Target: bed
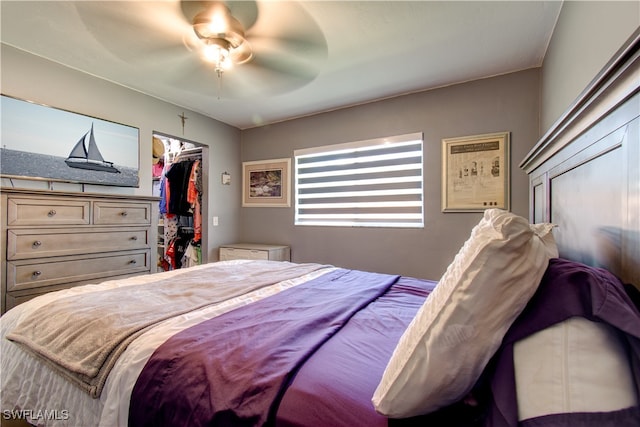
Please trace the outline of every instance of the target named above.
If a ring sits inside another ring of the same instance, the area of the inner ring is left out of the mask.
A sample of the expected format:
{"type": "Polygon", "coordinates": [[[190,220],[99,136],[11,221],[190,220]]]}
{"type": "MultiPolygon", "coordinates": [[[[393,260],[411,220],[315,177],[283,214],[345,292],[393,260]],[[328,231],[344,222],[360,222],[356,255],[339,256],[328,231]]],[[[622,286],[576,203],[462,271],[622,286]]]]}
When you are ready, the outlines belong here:
{"type": "Polygon", "coordinates": [[[640,36],[636,33],[520,165],[530,176],[531,213],[527,219],[496,209],[487,210],[439,282],[313,264],[261,261],[225,261],[179,270],[78,287],[41,296],[12,309],[1,318],[2,420],[25,419],[33,425],[109,426],[124,425],[187,425],[368,426],[405,425],[437,426],[614,427],[640,425],[640,318],[637,287],[640,283],[640,36]]]}

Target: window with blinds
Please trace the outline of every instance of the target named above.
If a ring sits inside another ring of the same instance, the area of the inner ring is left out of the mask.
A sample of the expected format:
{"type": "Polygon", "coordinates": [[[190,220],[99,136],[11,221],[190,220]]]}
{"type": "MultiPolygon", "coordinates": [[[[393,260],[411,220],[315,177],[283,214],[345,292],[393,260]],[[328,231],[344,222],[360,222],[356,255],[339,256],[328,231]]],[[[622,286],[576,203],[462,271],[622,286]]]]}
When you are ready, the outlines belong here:
{"type": "Polygon", "coordinates": [[[423,207],[423,138],[421,133],[297,150],[294,152],[296,189],[295,196],[295,225],[367,227],[407,227],[420,228],[424,226],[423,207]]]}

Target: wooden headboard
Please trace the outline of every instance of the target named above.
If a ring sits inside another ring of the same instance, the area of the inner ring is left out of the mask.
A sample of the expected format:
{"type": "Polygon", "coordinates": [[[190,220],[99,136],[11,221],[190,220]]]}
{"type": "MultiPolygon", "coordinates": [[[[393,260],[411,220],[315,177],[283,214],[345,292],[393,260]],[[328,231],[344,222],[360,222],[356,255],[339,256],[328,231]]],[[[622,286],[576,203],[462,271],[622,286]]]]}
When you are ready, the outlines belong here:
{"type": "Polygon", "coordinates": [[[583,92],[569,109],[540,140],[520,165],[530,176],[530,218],[532,222],[550,222],[556,224],[554,234],[561,257],[608,269],[624,281],[640,287],[640,29],[628,41],[583,92]]]}

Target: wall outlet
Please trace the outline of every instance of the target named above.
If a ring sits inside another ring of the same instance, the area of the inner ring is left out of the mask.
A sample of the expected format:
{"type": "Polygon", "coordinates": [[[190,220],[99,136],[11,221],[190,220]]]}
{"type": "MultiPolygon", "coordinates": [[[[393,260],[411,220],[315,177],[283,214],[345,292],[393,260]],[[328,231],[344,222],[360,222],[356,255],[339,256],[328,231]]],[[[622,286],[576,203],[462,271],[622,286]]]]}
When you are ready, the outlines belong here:
{"type": "Polygon", "coordinates": [[[214,216],[212,219],[213,223],[213,226],[218,226],[219,224],[219,218],[218,216],[214,216]]]}

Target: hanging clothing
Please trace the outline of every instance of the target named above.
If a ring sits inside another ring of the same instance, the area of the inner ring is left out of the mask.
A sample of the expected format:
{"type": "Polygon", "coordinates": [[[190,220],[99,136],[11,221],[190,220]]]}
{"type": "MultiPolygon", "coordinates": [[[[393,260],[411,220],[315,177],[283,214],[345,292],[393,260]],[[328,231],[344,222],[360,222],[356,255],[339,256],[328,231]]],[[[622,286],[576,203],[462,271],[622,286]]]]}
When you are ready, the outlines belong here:
{"type": "Polygon", "coordinates": [[[171,196],[168,200],[168,212],[180,215],[192,215],[191,206],[187,200],[188,189],[189,185],[189,180],[194,161],[185,160],[187,161],[181,161],[171,164],[171,165],[165,175],[169,183],[169,191],[171,196]]]}
{"type": "Polygon", "coordinates": [[[160,196],[159,207],[159,211],[161,215],[167,213],[168,205],[169,192],[168,191],[168,183],[165,174],[167,168],[164,168],[160,178],[160,185],[159,192],[160,196]]]}
{"type": "Polygon", "coordinates": [[[181,263],[183,268],[198,265],[200,264],[199,247],[192,242],[188,246],[182,259],[181,263]]]}
{"type": "Polygon", "coordinates": [[[167,244],[172,241],[177,237],[178,231],[178,220],[179,220],[178,216],[171,214],[164,214],[163,218],[164,224],[164,239],[167,244]]]}
{"type": "Polygon", "coordinates": [[[166,164],[161,175],[160,192],[161,197],[160,206],[160,212],[164,219],[164,233],[166,248],[162,264],[167,269],[176,269],[201,264],[201,252],[200,243],[202,236],[202,217],[201,213],[202,197],[202,172],[200,159],[182,159],[176,158],[172,163],[166,164]]]}
{"type": "Polygon", "coordinates": [[[160,158],[160,161],[152,165],[152,176],[155,178],[161,177],[164,171],[164,160],[160,158]]]}
{"type": "Polygon", "coordinates": [[[201,192],[198,188],[201,184],[202,180],[201,175],[201,162],[197,159],[193,165],[188,187],[187,200],[191,205],[193,214],[194,234],[194,241],[199,242],[201,239],[202,231],[201,200],[201,192]]]}
{"type": "Polygon", "coordinates": [[[187,265],[183,265],[183,260],[188,247],[189,247],[193,238],[193,227],[179,227],[177,236],[174,240],[174,260],[175,268],[181,268],[189,266],[187,265]]]}
{"type": "Polygon", "coordinates": [[[193,206],[197,201],[197,191],[195,183],[196,183],[196,178],[198,174],[198,170],[200,162],[199,160],[195,160],[193,164],[191,170],[187,187],[187,202],[193,206]]]}

